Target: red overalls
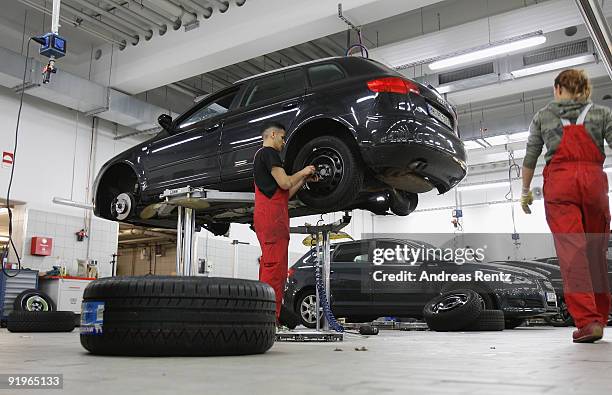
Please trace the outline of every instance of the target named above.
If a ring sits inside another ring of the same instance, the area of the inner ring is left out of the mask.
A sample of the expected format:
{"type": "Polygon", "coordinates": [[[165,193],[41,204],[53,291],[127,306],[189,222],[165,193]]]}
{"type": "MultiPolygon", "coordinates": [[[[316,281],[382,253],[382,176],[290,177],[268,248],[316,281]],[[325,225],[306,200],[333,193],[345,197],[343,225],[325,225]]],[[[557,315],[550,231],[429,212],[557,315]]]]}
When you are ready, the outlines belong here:
{"type": "Polygon", "coordinates": [[[254,227],[262,252],[259,270],[259,280],[269,284],[275,290],[276,304],[276,312],[277,322],[279,317],[284,293],[284,289],[287,278],[288,264],[289,222],[288,207],[289,191],[278,188],[270,199],[255,186],[255,198],[254,227]]]}
{"type": "Polygon", "coordinates": [[[560,145],[550,161],[544,168],[544,199],[547,222],[553,234],[563,280],[565,301],[577,327],[581,328],[593,322],[598,322],[606,327],[610,305],[610,295],[607,271],[607,250],[610,231],[610,220],[607,176],[603,170],[603,165],[605,158],[584,126],[584,120],[592,104],[588,104],[573,125],[567,119],[561,119],[563,126],[563,133],[560,145]]]}

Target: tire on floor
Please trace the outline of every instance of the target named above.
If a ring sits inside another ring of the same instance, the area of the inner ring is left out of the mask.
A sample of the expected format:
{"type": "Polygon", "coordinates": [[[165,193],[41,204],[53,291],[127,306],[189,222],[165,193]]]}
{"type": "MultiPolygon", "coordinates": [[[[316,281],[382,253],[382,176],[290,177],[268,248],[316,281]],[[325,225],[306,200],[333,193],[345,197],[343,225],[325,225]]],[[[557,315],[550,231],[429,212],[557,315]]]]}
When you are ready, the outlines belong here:
{"type": "Polygon", "coordinates": [[[467,289],[459,289],[444,293],[434,298],[425,305],[423,311],[424,318],[430,329],[434,331],[457,331],[462,330],[469,325],[474,323],[479,316],[482,310],[482,301],[479,295],[474,291],[467,289]]]}
{"type": "Polygon", "coordinates": [[[273,345],[275,338],[275,298],[273,289],[269,285],[256,281],[224,278],[148,276],[138,277],[108,278],[94,281],[85,289],[81,319],[81,345],[93,354],[136,356],[193,356],[240,355],[264,353],[273,345]]]}
{"type": "Polygon", "coordinates": [[[18,294],[13,303],[13,311],[36,311],[47,312],[56,310],[55,302],[45,293],[37,289],[27,289],[18,294]]]}
{"type": "Polygon", "coordinates": [[[7,329],[11,332],[69,332],[75,328],[76,321],[74,312],[64,311],[14,311],[7,317],[7,329]]]}
{"type": "Polygon", "coordinates": [[[505,329],[506,321],[505,323],[504,314],[502,310],[490,310],[486,309],[481,311],[481,312],[477,319],[471,324],[464,328],[465,331],[501,331],[505,329]]]}

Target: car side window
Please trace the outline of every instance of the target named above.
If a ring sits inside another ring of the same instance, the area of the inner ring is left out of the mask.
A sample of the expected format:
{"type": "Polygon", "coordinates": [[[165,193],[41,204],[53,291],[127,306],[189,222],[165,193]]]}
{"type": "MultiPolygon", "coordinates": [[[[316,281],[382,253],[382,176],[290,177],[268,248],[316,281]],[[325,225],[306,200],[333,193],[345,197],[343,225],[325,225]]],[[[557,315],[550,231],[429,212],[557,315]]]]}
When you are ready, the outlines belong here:
{"type": "Polygon", "coordinates": [[[263,78],[253,83],[249,88],[244,97],[243,106],[246,107],[292,93],[297,93],[305,90],[303,69],[297,69],[273,75],[273,76],[263,78]]]}
{"type": "Polygon", "coordinates": [[[206,104],[180,123],[177,127],[184,128],[221,114],[228,112],[232,103],[239,90],[235,90],[214,100],[210,103],[206,104]]]}
{"type": "Polygon", "coordinates": [[[332,257],[332,262],[349,262],[362,263],[369,262],[368,244],[358,243],[352,243],[348,244],[337,245],[335,252],[332,257]]]}
{"type": "Polygon", "coordinates": [[[311,86],[315,87],[321,85],[333,82],[344,78],[345,74],[339,66],[329,63],[331,64],[325,64],[313,66],[308,68],[308,75],[310,80],[311,86]]]}

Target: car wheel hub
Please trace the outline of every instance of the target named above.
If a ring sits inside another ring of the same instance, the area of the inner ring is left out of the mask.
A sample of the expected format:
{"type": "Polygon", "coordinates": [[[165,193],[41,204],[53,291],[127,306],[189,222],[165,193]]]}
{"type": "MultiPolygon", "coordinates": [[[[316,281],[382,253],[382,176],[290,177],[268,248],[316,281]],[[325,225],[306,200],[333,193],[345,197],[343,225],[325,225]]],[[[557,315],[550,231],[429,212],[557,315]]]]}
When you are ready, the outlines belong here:
{"type": "Polygon", "coordinates": [[[49,311],[49,306],[47,302],[42,298],[38,296],[34,296],[29,298],[28,298],[26,302],[26,311],[49,311]]]}
{"type": "Polygon", "coordinates": [[[309,295],[302,300],[300,307],[300,313],[303,320],[308,323],[312,324],[316,323],[316,295],[309,295]]]}
{"type": "Polygon", "coordinates": [[[114,215],[117,220],[122,220],[126,219],[129,215],[131,211],[132,206],[132,202],[130,197],[127,193],[122,193],[116,197],[113,201],[111,205],[111,209],[114,215]]]}
{"type": "Polygon", "coordinates": [[[457,308],[464,305],[468,302],[468,295],[464,294],[451,294],[446,297],[437,303],[433,307],[433,313],[441,313],[449,311],[457,308]]]}
{"type": "Polygon", "coordinates": [[[339,152],[332,148],[325,147],[317,149],[308,157],[305,164],[315,166],[319,180],[315,183],[307,183],[307,188],[318,194],[328,194],[336,189],[342,180],[344,173],[344,163],[339,152]]]}

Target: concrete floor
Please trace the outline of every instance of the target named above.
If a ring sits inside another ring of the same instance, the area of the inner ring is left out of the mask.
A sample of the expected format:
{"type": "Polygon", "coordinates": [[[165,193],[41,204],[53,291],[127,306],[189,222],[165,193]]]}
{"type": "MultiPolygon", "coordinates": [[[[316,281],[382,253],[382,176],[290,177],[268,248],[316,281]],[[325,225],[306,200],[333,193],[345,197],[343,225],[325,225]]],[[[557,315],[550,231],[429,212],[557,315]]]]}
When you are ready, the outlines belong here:
{"type": "Polygon", "coordinates": [[[267,394],[330,394],[334,393],[359,394],[391,393],[412,394],[610,394],[612,388],[612,327],[600,344],[574,344],[570,342],[572,328],[532,327],[500,332],[442,333],[419,331],[381,331],[381,335],[365,338],[349,334],[343,343],[277,343],[264,355],[237,357],[194,358],[141,358],[99,357],[88,354],[79,343],[78,332],[54,334],[14,334],[0,328],[0,373],[64,373],[64,391],[6,390],[0,393],[29,394],[53,393],[70,394],[267,394]],[[368,351],[355,351],[355,347],[367,346],[368,351]]]}

